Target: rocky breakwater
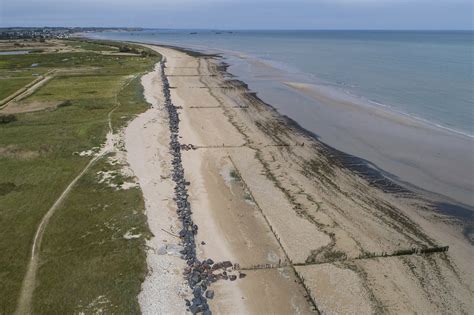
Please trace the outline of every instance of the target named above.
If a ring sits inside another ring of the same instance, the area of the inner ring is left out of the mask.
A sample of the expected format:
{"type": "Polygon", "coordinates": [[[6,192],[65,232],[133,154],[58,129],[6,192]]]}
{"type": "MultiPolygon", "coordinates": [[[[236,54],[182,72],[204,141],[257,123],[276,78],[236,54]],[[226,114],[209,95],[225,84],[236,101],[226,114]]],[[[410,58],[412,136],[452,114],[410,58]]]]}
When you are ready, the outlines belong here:
{"type": "Polygon", "coordinates": [[[210,285],[219,280],[227,280],[234,281],[246,276],[244,273],[238,272],[236,266],[229,261],[216,263],[211,259],[199,260],[196,253],[196,242],[195,237],[198,232],[198,226],[192,221],[192,211],[187,188],[190,183],[185,180],[184,171],[181,154],[182,149],[186,150],[189,148],[179,143],[179,118],[178,107],[174,106],[171,99],[169,82],[165,73],[166,60],[161,61],[161,74],[163,85],[163,91],[165,99],[165,107],[168,113],[169,119],[170,141],[170,150],[173,157],[172,162],[172,178],[175,183],[175,193],[174,200],[177,205],[177,214],[182,224],[182,228],[179,233],[183,248],[180,252],[181,256],[186,262],[188,266],[183,273],[193,294],[192,300],[184,300],[187,306],[189,311],[194,314],[201,313],[205,315],[210,315],[212,314],[208,304],[208,299],[214,298],[214,291],[209,289],[210,285]]]}

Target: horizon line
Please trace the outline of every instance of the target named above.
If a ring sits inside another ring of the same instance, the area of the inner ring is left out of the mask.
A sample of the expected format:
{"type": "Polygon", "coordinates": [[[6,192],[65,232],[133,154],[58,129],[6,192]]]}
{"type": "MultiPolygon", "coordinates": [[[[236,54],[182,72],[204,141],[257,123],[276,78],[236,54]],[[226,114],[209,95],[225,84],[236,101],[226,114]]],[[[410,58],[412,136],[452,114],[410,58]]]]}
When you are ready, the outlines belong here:
{"type": "Polygon", "coordinates": [[[389,28],[385,29],[381,28],[349,28],[290,28],[249,28],[245,29],[233,28],[193,28],[189,27],[183,28],[155,27],[129,26],[47,26],[49,25],[41,26],[17,26],[0,26],[0,29],[13,28],[66,28],[70,29],[75,28],[86,28],[109,29],[129,29],[152,30],[190,30],[213,31],[428,31],[426,32],[433,31],[433,32],[440,31],[462,31],[473,32],[474,29],[425,29],[422,28],[418,29],[389,28]]]}

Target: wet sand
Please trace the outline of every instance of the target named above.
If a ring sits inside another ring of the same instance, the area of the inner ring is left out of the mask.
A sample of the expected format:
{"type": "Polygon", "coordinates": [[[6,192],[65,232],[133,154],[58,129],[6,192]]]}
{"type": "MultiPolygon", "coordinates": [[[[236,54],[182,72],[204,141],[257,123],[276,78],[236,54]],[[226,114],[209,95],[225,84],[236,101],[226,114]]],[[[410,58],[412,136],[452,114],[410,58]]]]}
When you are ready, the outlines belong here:
{"type": "MultiPolygon", "coordinates": [[[[166,74],[170,83],[171,98],[180,115],[180,143],[194,145],[197,149],[182,151],[182,163],[189,186],[193,220],[199,227],[196,241],[198,257],[218,261],[229,260],[240,265],[246,277],[233,281],[221,280],[211,285],[216,295],[209,303],[214,313],[248,314],[330,313],[392,313],[409,312],[432,313],[468,313],[472,309],[473,273],[470,264],[474,253],[472,245],[464,238],[459,224],[433,211],[433,204],[403,189],[385,192],[386,183],[374,183],[348,169],[336,153],[257,98],[245,86],[228,75],[218,57],[195,54],[149,45],[167,58],[166,74]],[[409,254],[398,256],[393,253],[413,248],[434,248],[449,245],[449,251],[426,254],[409,254]]],[[[148,258],[150,273],[143,286],[140,302],[144,313],[161,310],[179,313],[185,308],[184,299],[191,292],[175,290],[183,281],[179,273],[185,263],[172,252],[161,255],[169,262],[165,274],[173,269],[175,276],[163,282],[161,265],[153,263],[156,249],[174,238],[161,232],[157,222],[176,222],[170,189],[162,186],[167,182],[166,174],[144,168],[140,163],[130,163],[144,192],[148,218],[154,234],[148,258]],[[155,182],[154,193],[145,189],[149,182],[155,182]]],[[[157,96],[154,107],[131,123],[137,128],[127,140],[131,144],[135,137],[141,137],[140,145],[156,153],[145,160],[146,165],[158,165],[166,169],[166,135],[166,115],[156,119],[151,135],[143,134],[146,122],[141,119],[154,111],[163,109],[157,96]]],[[[147,99],[161,91],[162,87],[157,80],[144,84],[147,99]]],[[[132,160],[144,151],[126,146],[132,160]]]]}
{"type": "MultiPolygon", "coordinates": [[[[318,134],[325,143],[335,144],[341,150],[366,159],[388,174],[393,179],[398,179],[400,183],[413,189],[419,188],[424,190],[427,195],[431,192],[450,198],[452,202],[465,204],[474,212],[474,140],[469,137],[457,134],[435,127],[401,114],[392,113],[386,109],[375,106],[365,105],[353,97],[346,96],[332,92],[327,87],[310,84],[291,82],[285,82],[288,86],[302,92],[318,104],[316,111],[309,111],[300,120],[305,126],[309,124],[318,126],[318,134]]],[[[440,201],[444,198],[439,195],[440,201]]]]}

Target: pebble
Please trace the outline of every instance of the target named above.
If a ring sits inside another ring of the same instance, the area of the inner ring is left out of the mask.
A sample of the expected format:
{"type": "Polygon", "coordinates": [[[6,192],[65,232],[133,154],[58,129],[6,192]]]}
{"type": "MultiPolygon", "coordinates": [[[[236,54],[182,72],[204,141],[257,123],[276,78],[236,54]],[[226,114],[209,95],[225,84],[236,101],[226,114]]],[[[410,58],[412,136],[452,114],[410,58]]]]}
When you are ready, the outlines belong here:
{"type": "Polygon", "coordinates": [[[210,290],[206,291],[206,295],[205,293],[206,298],[211,299],[213,299],[214,295],[214,291],[213,290],[210,290]]]}

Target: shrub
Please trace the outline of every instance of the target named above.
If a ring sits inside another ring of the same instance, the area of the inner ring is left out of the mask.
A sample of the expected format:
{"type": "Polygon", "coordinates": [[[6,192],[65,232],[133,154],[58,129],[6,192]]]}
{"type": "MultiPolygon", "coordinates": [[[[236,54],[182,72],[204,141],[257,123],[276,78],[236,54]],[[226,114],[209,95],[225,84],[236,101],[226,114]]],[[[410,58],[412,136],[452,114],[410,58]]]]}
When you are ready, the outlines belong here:
{"type": "Polygon", "coordinates": [[[0,196],[2,196],[6,195],[11,192],[15,190],[17,187],[14,183],[10,182],[6,182],[4,183],[0,183],[0,196]]]}
{"type": "Polygon", "coordinates": [[[73,103],[69,100],[67,100],[62,102],[56,107],[60,108],[61,107],[65,107],[73,105],[71,104],[73,103]]]}
{"type": "Polygon", "coordinates": [[[7,114],[9,115],[0,115],[0,124],[4,124],[12,122],[17,120],[16,116],[11,114],[7,114]]]}
{"type": "Polygon", "coordinates": [[[235,170],[231,170],[230,173],[230,175],[233,180],[240,181],[240,177],[237,171],[235,170]]]}
{"type": "Polygon", "coordinates": [[[147,56],[145,52],[145,55],[143,53],[143,51],[141,51],[133,47],[132,48],[128,46],[124,45],[126,46],[120,46],[119,48],[119,52],[126,53],[131,53],[143,56],[146,56],[147,56]]]}
{"type": "Polygon", "coordinates": [[[120,46],[119,48],[119,52],[122,52],[127,53],[131,51],[131,49],[127,46],[120,46]]]}

